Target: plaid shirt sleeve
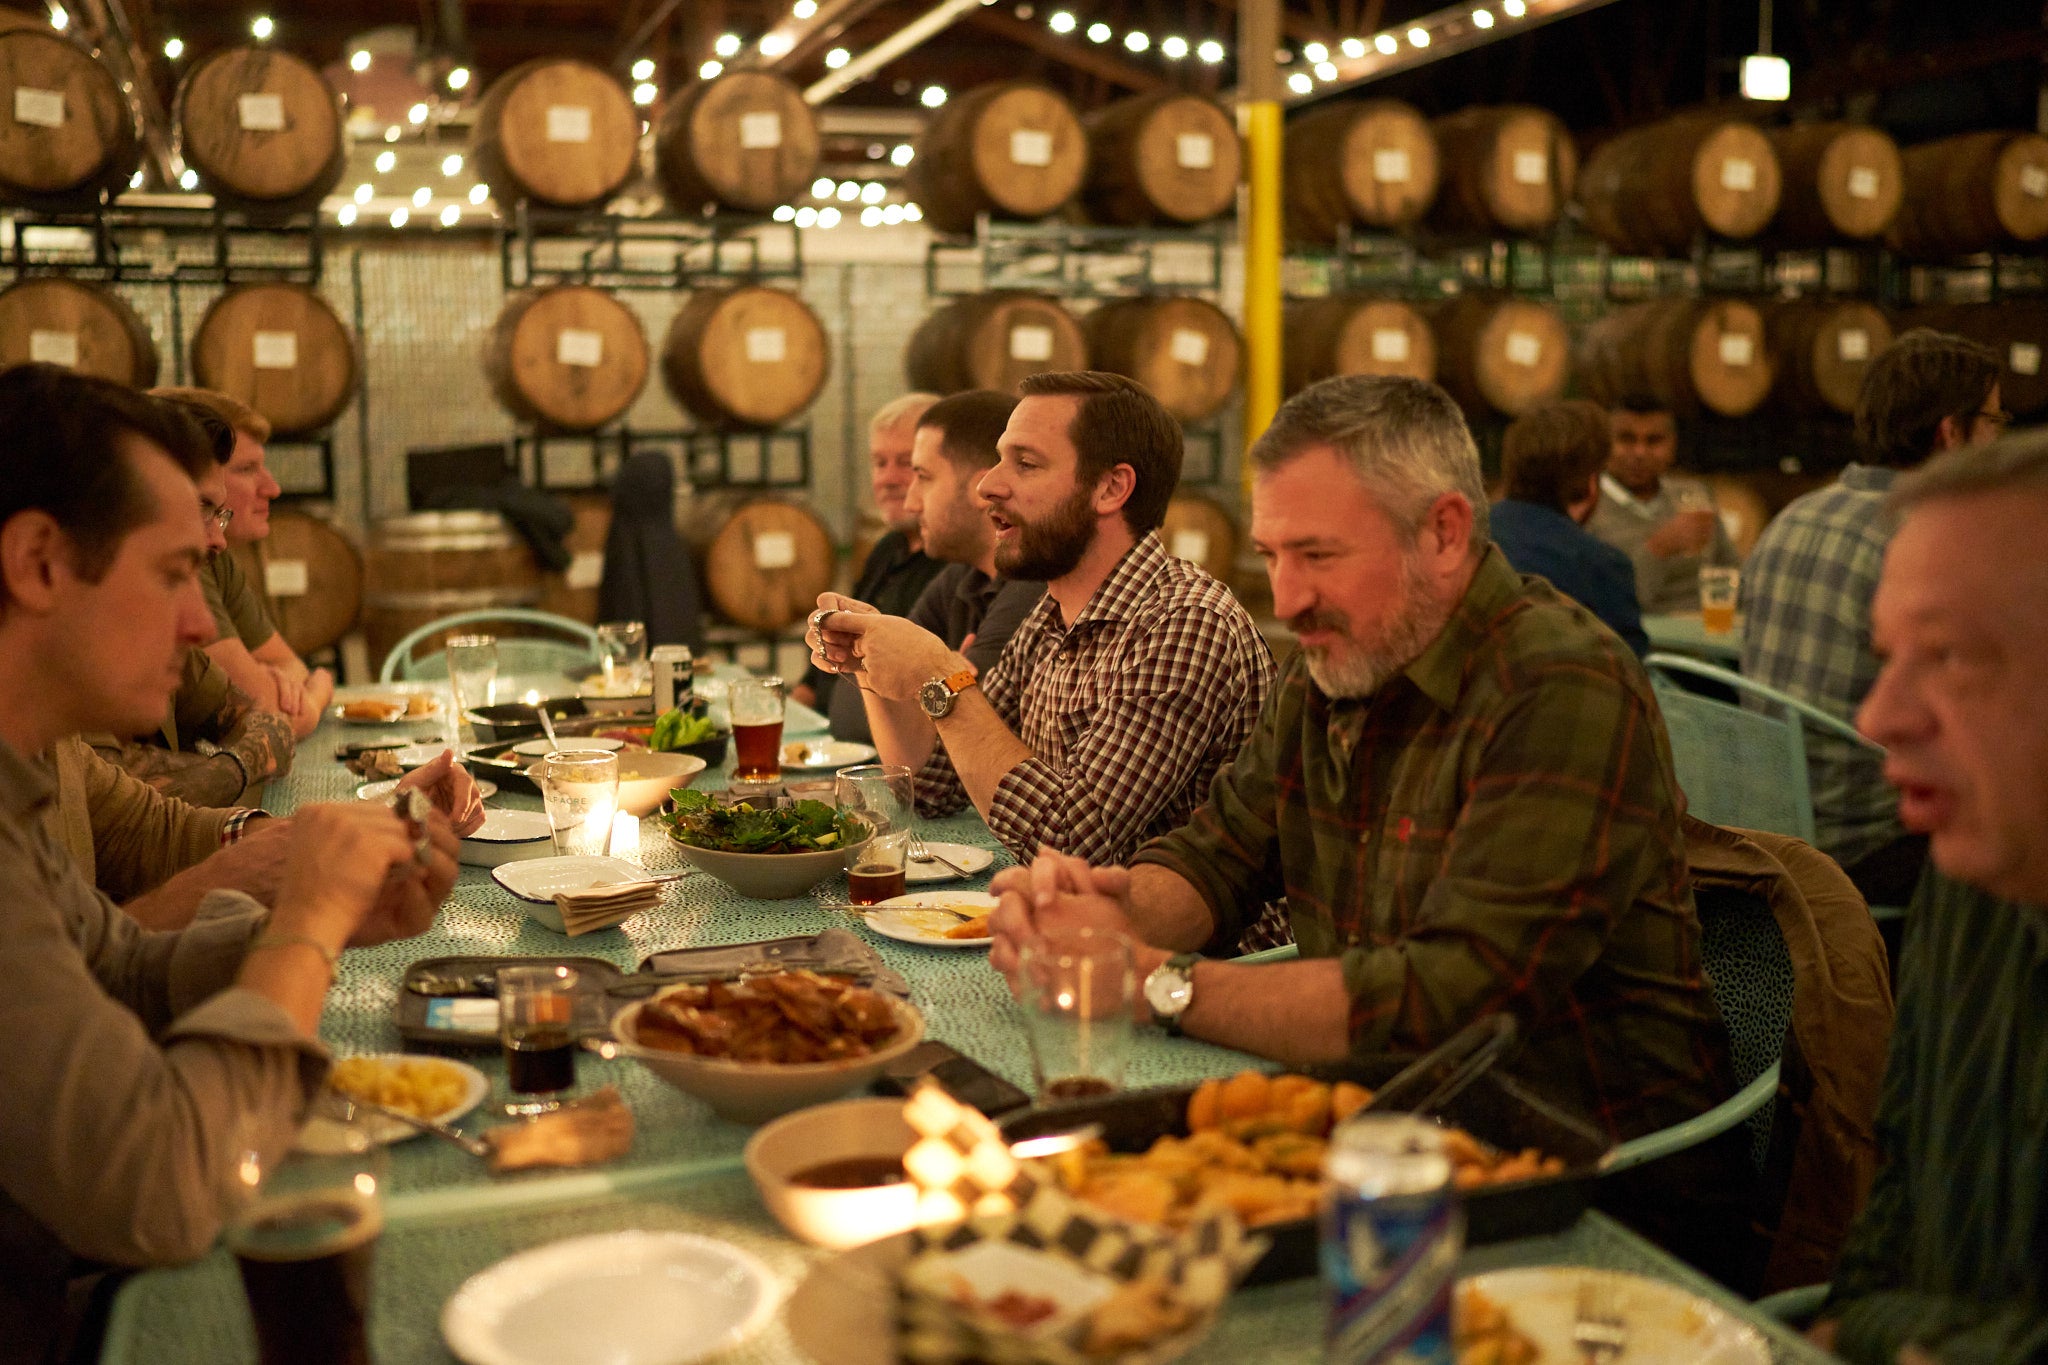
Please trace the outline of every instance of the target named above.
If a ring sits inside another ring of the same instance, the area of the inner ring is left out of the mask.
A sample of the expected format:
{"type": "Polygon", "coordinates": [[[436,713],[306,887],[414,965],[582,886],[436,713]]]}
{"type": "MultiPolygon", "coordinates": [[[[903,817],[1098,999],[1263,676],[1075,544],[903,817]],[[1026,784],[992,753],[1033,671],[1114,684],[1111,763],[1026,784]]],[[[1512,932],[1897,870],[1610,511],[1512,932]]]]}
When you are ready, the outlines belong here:
{"type": "Polygon", "coordinates": [[[269,818],[270,812],[255,808],[234,808],[222,824],[219,841],[223,848],[237,843],[248,831],[248,826],[254,821],[269,818]]]}
{"type": "MultiPolygon", "coordinates": [[[[917,812],[925,818],[938,818],[955,813],[968,805],[970,799],[942,739],[915,775],[917,812]]],[[[1035,614],[1020,633],[1019,649],[1006,649],[998,661],[977,681],[997,716],[1014,732],[1018,727],[1018,704],[1021,688],[1019,677],[1019,655],[1033,652],[1040,633],[1032,625],[1038,619],[1035,614]]]]}

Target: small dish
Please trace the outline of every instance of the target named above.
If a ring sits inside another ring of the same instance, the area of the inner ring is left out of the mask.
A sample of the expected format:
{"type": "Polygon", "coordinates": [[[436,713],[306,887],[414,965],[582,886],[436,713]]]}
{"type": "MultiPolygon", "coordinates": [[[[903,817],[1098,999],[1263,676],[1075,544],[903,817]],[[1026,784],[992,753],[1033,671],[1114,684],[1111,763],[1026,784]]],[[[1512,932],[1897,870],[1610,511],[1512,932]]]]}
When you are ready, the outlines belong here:
{"type": "MultiPolygon", "coordinates": [[[[357,799],[370,800],[380,800],[390,795],[401,779],[385,779],[362,784],[355,789],[357,799]]],[[[487,779],[475,778],[474,783],[480,800],[488,800],[500,791],[496,784],[487,779]]]]}
{"type": "Polygon", "coordinates": [[[917,1188],[908,1178],[886,1184],[851,1187],[827,1187],[797,1183],[793,1177],[831,1162],[865,1158],[902,1158],[918,1138],[902,1116],[903,1101],[891,1098],[859,1098],[817,1105],[788,1114],[765,1125],[746,1143],[744,1165],[769,1211],[786,1230],[806,1243],[835,1250],[860,1245],[910,1229],[916,1222],[917,1188]]]}
{"type": "Polygon", "coordinates": [[[438,699],[426,694],[371,696],[333,704],[329,714],[345,723],[355,725],[393,725],[437,719],[441,713],[441,705],[438,699]],[[412,702],[417,697],[423,704],[423,709],[414,709],[412,702]]]}
{"type": "Polygon", "coordinates": [[[942,948],[984,948],[992,944],[992,936],[967,939],[947,938],[944,930],[963,922],[938,910],[923,907],[973,907],[979,910],[992,910],[999,903],[995,896],[982,892],[920,892],[890,899],[866,910],[863,917],[868,927],[881,936],[903,942],[942,948]]]}
{"type": "Polygon", "coordinates": [[[987,849],[963,844],[926,841],[925,846],[927,850],[957,865],[962,871],[957,873],[938,861],[923,863],[912,861],[906,863],[906,880],[912,883],[933,883],[957,880],[964,876],[974,876],[988,869],[994,861],[995,854],[987,849]]]}
{"type": "Polygon", "coordinates": [[[562,914],[553,899],[556,894],[583,890],[600,884],[644,880],[650,874],[644,869],[614,857],[578,855],[543,857],[495,866],[490,873],[498,884],[521,901],[525,916],[558,933],[566,932],[562,914]]]}
{"type": "Polygon", "coordinates": [[[469,866],[492,868],[504,863],[552,856],[553,832],[547,816],[541,812],[487,809],[484,825],[461,841],[460,862],[469,866]]]}
{"type": "Polygon", "coordinates": [[[1545,1360],[1576,1358],[1573,1331],[1581,1289],[1592,1281],[1604,1289],[1628,1325],[1627,1359],[1690,1361],[1700,1365],[1768,1365],[1774,1355],[1761,1333],[1718,1305],[1666,1282],[1629,1273],[1556,1266],[1506,1269],[1461,1279],[1457,1292],[1460,1296],[1477,1291],[1507,1312],[1514,1328],[1534,1341],[1545,1360]]]}
{"type": "Polygon", "coordinates": [[[552,743],[545,737],[527,740],[514,745],[511,752],[526,756],[543,757],[554,751],[596,750],[615,751],[622,749],[625,745],[621,739],[598,736],[572,735],[562,737],[560,743],[552,743]]]}
{"type": "MultiPolygon", "coordinates": [[[[452,1059],[400,1053],[369,1054],[364,1060],[421,1065],[445,1069],[457,1075],[465,1086],[461,1099],[446,1108],[422,1117],[444,1123],[452,1123],[476,1109],[490,1093],[491,1081],[477,1068],[452,1059]]],[[[302,1128],[295,1144],[300,1150],[315,1154],[341,1153],[349,1149],[341,1127],[331,1119],[315,1115],[302,1128]]],[[[362,1115],[362,1125],[371,1141],[382,1145],[424,1136],[423,1131],[390,1116],[368,1111],[362,1115]]]]}
{"type": "Polygon", "coordinates": [[[868,762],[877,758],[877,750],[871,745],[822,737],[798,740],[785,744],[782,749],[781,764],[784,769],[800,771],[829,771],[868,762]]]}

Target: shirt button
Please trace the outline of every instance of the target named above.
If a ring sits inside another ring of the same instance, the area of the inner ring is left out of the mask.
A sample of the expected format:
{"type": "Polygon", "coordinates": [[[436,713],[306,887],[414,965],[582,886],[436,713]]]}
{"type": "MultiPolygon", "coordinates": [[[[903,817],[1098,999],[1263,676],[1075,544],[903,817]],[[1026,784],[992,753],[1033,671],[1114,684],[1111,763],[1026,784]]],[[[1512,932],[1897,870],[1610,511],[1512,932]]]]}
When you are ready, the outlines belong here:
{"type": "Polygon", "coordinates": [[[1359,833],[1357,841],[1359,845],[1364,846],[1369,845],[1372,836],[1370,830],[1366,830],[1359,833]]]}

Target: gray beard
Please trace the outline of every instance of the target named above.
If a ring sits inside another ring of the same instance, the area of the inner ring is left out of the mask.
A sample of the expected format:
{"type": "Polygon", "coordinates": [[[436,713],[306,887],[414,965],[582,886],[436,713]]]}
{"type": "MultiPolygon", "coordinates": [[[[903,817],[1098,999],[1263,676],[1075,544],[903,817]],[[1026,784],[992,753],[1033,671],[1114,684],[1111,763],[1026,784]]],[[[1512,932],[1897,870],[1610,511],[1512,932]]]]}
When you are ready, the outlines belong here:
{"type": "Polygon", "coordinates": [[[1311,679],[1324,694],[1334,700],[1362,699],[1373,695],[1383,684],[1414,662],[1438,638],[1456,604],[1437,600],[1415,557],[1404,558],[1401,576],[1402,604],[1374,648],[1351,639],[1334,646],[1303,650],[1311,679]]]}

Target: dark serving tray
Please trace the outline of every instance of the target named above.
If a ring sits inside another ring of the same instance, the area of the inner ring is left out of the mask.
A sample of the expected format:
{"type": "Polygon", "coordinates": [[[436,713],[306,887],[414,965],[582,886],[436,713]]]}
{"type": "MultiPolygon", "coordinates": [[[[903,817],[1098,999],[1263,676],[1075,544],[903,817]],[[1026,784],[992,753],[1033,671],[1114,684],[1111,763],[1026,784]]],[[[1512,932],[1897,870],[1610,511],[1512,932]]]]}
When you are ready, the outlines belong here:
{"type": "Polygon", "coordinates": [[[452,956],[423,959],[408,967],[402,979],[394,1015],[397,1026],[405,1040],[431,1048],[453,1050],[495,1049],[500,1045],[497,1031],[437,1026],[428,1022],[436,1000],[495,998],[493,989],[438,996],[423,995],[415,986],[428,978],[487,977],[501,967],[562,965],[579,972],[572,1022],[578,1038],[609,1038],[611,1016],[624,1004],[611,993],[627,976],[611,963],[590,956],[558,956],[452,956]]]}

